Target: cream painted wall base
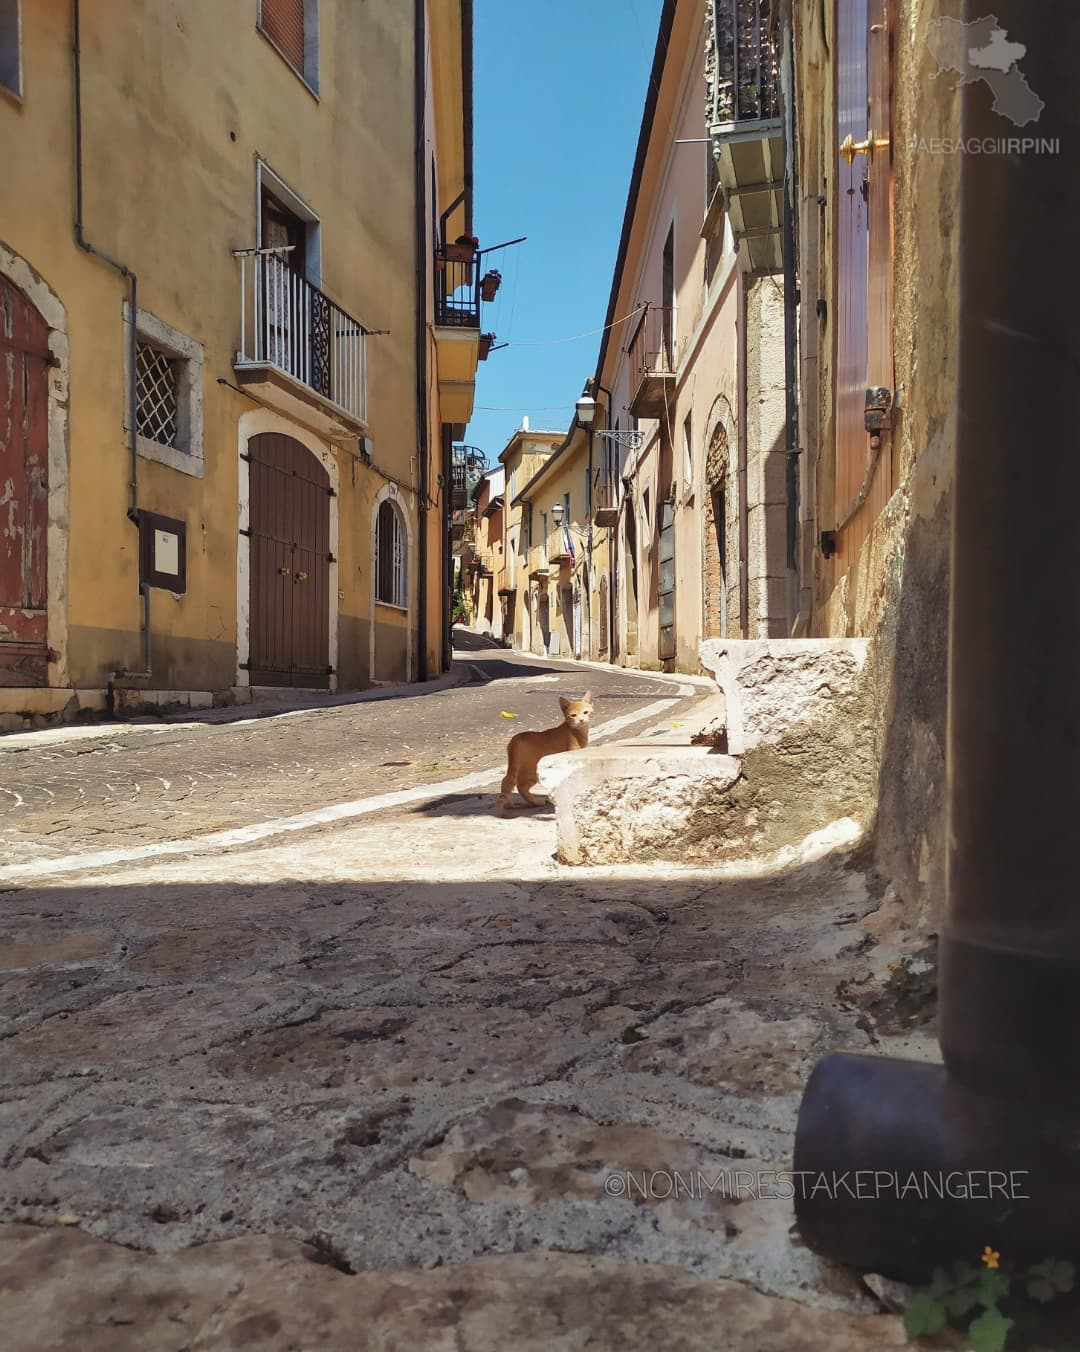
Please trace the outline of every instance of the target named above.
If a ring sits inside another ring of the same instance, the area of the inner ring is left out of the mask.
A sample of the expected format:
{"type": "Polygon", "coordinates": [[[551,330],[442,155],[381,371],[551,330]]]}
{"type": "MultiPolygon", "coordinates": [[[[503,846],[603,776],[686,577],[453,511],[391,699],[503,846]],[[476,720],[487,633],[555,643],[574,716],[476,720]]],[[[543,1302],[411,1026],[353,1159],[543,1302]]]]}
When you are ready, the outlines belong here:
{"type": "MultiPolygon", "coordinates": [[[[0,688],[0,732],[25,731],[34,728],[74,722],[82,712],[103,713],[107,706],[107,691],[103,689],[46,687],[0,688]]],[[[246,704],[252,702],[252,690],[247,687],[233,687],[220,691],[180,690],[159,690],[130,687],[114,687],[114,707],[117,714],[136,713],[146,704],[158,705],[163,708],[200,710],[246,704]]]]}

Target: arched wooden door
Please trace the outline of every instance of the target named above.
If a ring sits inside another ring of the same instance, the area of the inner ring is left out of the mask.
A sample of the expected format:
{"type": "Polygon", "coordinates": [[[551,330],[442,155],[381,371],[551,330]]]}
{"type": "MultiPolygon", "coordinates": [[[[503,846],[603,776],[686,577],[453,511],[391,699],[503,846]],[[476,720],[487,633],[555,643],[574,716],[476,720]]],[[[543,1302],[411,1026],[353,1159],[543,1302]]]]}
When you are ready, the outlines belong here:
{"type": "Polygon", "coordinates": [[[32,304],[6,279],[0,276],[0,520],[3,524],[0,534],[0,686],[44,686],[48,681],[47,604],[48,451],[48,371],[51,360],[48,343],[48,325],[32,304]]]}
{"type": "Polygon", "coordinates": [[[328,473],[316,457],[300,442],[283,434],[270,433],[253,436],[248,443],[250,498],[250,590],[249,677],[251,684],[328,688],[331,671],[329,657],[329,630],[330,500],[332,493],[328,473]]]}

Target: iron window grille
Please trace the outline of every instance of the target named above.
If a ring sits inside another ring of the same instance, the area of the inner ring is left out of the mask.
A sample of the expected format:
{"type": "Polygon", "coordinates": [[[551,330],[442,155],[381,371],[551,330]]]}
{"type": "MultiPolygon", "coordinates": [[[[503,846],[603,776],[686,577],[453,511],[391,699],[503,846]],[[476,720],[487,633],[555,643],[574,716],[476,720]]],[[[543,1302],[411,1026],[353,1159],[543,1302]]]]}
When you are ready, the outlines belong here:
{"type": "Polygon", "coordinates": [[[407,606],[406,542],[401,516],[389,500],[384,500],[379,507],[377,522],[377,558],[376,599],[381,602],[403,608],[407,606]]]}
{"type": "Polygon", "coordinates": [[[136,380],[137,426],[139,435],[157,443],[176,448],[178,441],[178,360],[140,340],[137,347],[136,380]]]}

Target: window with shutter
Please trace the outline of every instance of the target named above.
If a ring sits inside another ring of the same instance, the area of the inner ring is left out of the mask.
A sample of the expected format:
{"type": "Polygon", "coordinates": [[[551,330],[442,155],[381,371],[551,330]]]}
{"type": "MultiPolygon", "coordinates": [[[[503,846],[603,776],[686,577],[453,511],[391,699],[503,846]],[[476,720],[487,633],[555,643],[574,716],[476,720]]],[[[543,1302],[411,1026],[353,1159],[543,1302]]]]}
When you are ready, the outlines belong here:
{"type": "Polygon", "coordinates": [[[317,0],[260,0],[259,25],[264,34],[312,89],[318,89],[317,68],[317,0]]]}
{"type": "Polygon", "coordinates": [[[890,435],[887,428],[874,448],[866,424],[866,395],[870,386],[893,390],[892,315],[892,228],[893,178],[889,100],[891,74],[889,6],[887,0],[838,0],[838,142],[850,135],[857,145],[874,144],[849,160],[837,154],[837,227],[836,272],[837,356],[835,397],[837,558],[842,571],[854,560],[892,490],[890,435]]]}
{"type": "Polygon", "coordinates": [[[376,526],[376,600],[403,608],[407,606],[407,575],[406,538],[402,521],[399,513],[391,501],[385,500],[379,504],[376,526]]]}
{"type": "Polygon", "coordinates": [[[19,0],[0,0],[0,84],[16,96],[22,96],[22,72],[21,68],[19,0]]]}

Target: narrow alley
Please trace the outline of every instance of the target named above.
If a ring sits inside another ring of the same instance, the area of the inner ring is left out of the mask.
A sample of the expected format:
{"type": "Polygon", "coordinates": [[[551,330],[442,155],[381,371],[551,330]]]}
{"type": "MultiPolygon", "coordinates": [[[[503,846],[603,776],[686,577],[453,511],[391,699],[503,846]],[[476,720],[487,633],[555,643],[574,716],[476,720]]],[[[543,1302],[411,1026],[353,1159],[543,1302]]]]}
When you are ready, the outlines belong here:
{"type": "MultiPolygon", "coordinates": [[[[73,1315],[109,1349],[175,1345],[348,1347],[357,1319],[372,1324],[372,1346],[443,1346],[449,1300],[484,1326],[469,1347],[539,1348],[618,1345],[619,1321],[668,1348],[716,1347],[705,1316],[765,1348],[892,1346],[876,1301],[855,1277],[839,1278],[793,1238],[782,1184],[761,1181],[788,1168],[800,1086],[823,1048],[869,1046],[857,1014],[836,1001],[842,981],[883,982],[891,948],[872,939],[880,898],[842,856],[804,862],[782,876],[557,865],[551,810],[491,813],[502,747],[511,730],[549,723],[559,695],[593,684],[599,737],[678,721],[703,690],[686,679],[607,673],[482,649],[459,652],[469,684],[439,692],[216,725],[155,726],[3,753],[5,864],[3,1218],[7,1289],[34,1290],[21,1315],[44,1347],[73,1315]],[[57,848],[56,823],[77,809],[80,817],[57,848]],[[350,800],[338,820],[299,820],[350,800]],[[603,1274],[603,1300],[588,1295],[603,1274]]],[[[877,1037],[910,1053],[933,1047],[918,1031],[877,1037]]]]}

